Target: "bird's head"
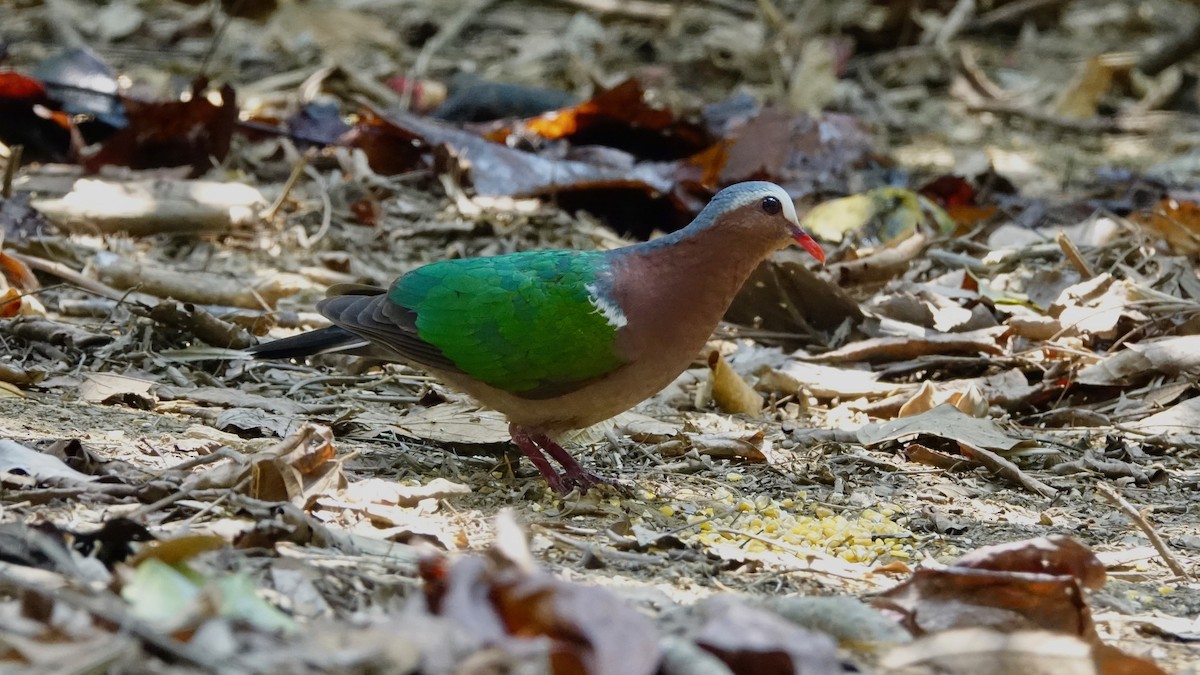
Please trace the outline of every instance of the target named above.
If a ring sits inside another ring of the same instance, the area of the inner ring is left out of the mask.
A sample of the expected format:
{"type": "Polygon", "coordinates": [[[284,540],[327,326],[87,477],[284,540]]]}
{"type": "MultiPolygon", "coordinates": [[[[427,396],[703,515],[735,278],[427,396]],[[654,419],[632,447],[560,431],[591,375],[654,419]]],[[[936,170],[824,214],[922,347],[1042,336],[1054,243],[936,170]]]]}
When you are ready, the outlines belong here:
{"type": "Polygon", "coordinates": [[[719,192],[697,218],[715,225],[725,223],[744,229],[746,233],[778,240],[781,246],[794,242],[802,247],[821,263],[825,264],[825,253],[817,242],[800,226],[793,201],[784,189],[773,183],[762,181],[751,181],[732,185],[719,192]]]}

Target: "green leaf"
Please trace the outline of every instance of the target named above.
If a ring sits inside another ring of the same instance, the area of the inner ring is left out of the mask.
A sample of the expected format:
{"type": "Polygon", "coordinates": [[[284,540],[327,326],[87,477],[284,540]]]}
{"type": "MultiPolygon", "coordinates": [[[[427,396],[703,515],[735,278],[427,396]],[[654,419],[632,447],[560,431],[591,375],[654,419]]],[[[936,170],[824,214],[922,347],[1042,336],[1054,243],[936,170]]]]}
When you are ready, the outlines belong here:
{"type": "Polygon", "coordinates": [[[130,611],[136,617],[154,625],[170,625],[178,623],[186,616],[201,592],[198,584],[185,573],[153,557],[138,566],[132,579],[121,591],[121,595],[130,605],[130,611]]]}
{"type": "Polygon", "coordinates": [[[258,595],[253,580],[244,573],[220,578],[210,582],[219,600],[219,612],[221,616],[244,621],[264,631],[291,631],[296,629],[295,621],[258,595]]]}

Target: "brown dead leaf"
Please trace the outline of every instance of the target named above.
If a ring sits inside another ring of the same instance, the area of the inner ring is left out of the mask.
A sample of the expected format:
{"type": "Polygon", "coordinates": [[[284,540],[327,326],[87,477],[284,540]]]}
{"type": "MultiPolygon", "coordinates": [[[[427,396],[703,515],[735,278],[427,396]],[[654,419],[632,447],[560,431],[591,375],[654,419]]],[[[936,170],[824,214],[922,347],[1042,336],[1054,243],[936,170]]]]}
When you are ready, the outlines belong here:
{"type": "Polygon", "coordinates": [[[11,318],[16,316],[21,313],[23,295],[16,288],[5,288],[0,293],[0,318],[11,318]]]}
{"type": "MultiPolygon", "coordinates": [[[[30,268],[22,261],[0,250],[0,270],[10,286],[25,293],[36,291],[40,288],[40,284],[30,268]]],[[[0,237],[0,243],[4,239],[0,237]]]]}
{"type": "Polygon", "coordinates": [[[145,546],[134,556],[128,562],[131,567],[135,568],[148,559],[156,559],[169,565],[176,565],[186,561],[204,552],[218,550],[229,544],[220,536],[200,534],[186,534],[167,539],[152,541],[145,546]]]}
{"type": "Polygon", "coordinates": [[[455,158],[469,168],[471,183],[478,195],[523,197],[556,194],[565,190],[628,189],[653,194],[670,194],[674,186],[675,165],[671,162],[640,162],[625,166],[609,164],[593,164],[582,161],[553,159],[492,142],[475,134],[427,119],[404,113],[392,113],[388,118],[370,117],[372,134],[353,134],[347,143],[364,149],[375,170],[384,173],[394,169],[392,155],[395,146],[418,141],[426,147],[445,146],[455,158]],[[374,139],[392,139],[385,148],[373,148],[374,139]]]}
{"type": "Polygon", "coordinates": [[[949,568],[945,570],[918,569],[909,580],[879,596],[877,606],[899,612],[904,618],[905,625],[918,636],[961,627],[988,627],[1008,632],[1038,628],[1079,636],[1090,641],[1097,638],[1080,588],[1074,577],[1000,572],[949,568]]]}
{"type": "Polygon", "coordinates": [[[951,393],[947,401],[963,412],[974,417],[985,417],[988,412],[988,401],[980,388],[973,383],[969,383],[963,391],[951,393]]]}
{"type": "Polygon", "coordinates": [[[1133,342],[1126,345],[1126,349],[1115,353],[1094,364],[1081,368],[1075,380],[1082,384],[1102,386],[1119,386],[1140,384],[1158,375],[1166,375],[1172,377],[1182,377],[1193,380],[1200,376],[1200,336],[1179,336],[1133,342]]]}
{"type": "Polygon", "coordinates": [[[744,414],[754,418],[760,416],[764,401],[763,397],[731,367],[718,350],[714,350],[709,353],[707,361],[709,366],[713,400],[724,412],[732,414],[744,414]]]}
{"type": "Polygon", "coordinates": [[[1130,427],[1149,434],[1161,435],[1166,443],[1181,447],[1200,448],[1200,397],[1189,399],[1160,412],[1129,424],[1130,427]]]}
{"type": "Polygon", "coordinates": [[[531,133],[549,140],[568,138],[574,145],[599,145],[623,149],[642,159],[673,159],[694,154],[711,144],[712,139],[702,127],[681,119],[668,109],[652,105],[647,99],[642,84],[635,79],[629,79],[595,95],[590,99],[576,106],[538,116],[523,122],[515,129],[502,129],[488,135],[491,140],[504,143],[513,133],[531,133]]]}
{"type": "Polygon", "coordinates": [[[722,459],[741,459],[753,462],[763,462],[772,463],[775,458],[770,442],[766,441],[762,430],[752,430],[747,432],[728,434],[713,433],[709,434],[686,433],[682,436],[657,444],[653,449],[658,451],[663,457],[672,457],[681,456],[693,450],[700,454],[722,459]]]}
{"type": "MultiPolygon", "coordinates": [[[[566,582],[535,568],[525,542],[497,536],[504,542],[493,549],[488,559],[464,558],[447,569],[441,561],[429,561],[420,568],[425,581],[428,607],[433,614],[455,621],[486,643],[503,649],[524,643],[530,647],[542,640],[549,644],[551,671],[556,675],[649,675],[657,670],[659,659],[657,630],[649,620],[602,588],[566,582]]],[[[497,531],[516,529],[498,526],[497,531]]],[[[512,519],[505,511],[500,517],[512,519]]]]}
{"type": "Polygon", "coordinates": [[[766,371],[760,378],[757,387],[761,390],[792,394],[802,390],[818,398],[854,399],[860,397],[878,398],[910,390],[913,385],[879,381],[879,374],[868,370],[853,368],[839,368],[796,360],[788,363],[782,369],[766,371]]]}
{"type": "Polygon", "coordinates": [[[1056,115],[1071,119],[1088,119],[1096,116],[1098,104],[1109,92],[1116,77],[1128,77],[1136,62],[1136,55],[1129,53],[1096,55],[1088,59],[1080,68],[1074,79],[1061,93],[1053,108],[1056,115]]]}
{"type": "Polygon", "coordinates": [[[267,501],[288,501],[303,508],[314,498],[345,489],[347,482],[343,472],[343,463],[349,456],[335,460],[336,451],[333,445],[332,431],[327,427],[309,423],[304,425],[292,436],[285,440],[274,450],[267,451],[252,464],[252,480],[249,490],[250,496],[267,501]],[[282,450],[286,454],[274,454],[282,450]]]}
{"type": "Polygon", "coordinates": [[[147,379],[110,373],[94,372],[85,374],[84,382],[78,388],[79,394],[85,401],[108,404],[121,404],[140,409],[150,409],[157,400],[153,390],[157,383],[147,379]]]}
{"type": "Polygon", "coordinates": [[[879,596],[878,606],[899,612],[910,630],[919,635],[957,628],[986,627],[1008,632],[1039,629],[1072,635],[1094,644],[1099,643],[1083,593],[1083,588],[1103,586],[1104,567],[1087,548],[1066,537],[1051,537],[980,549],[965,556],[946,569],[920,569],[907,581],[879,596]]]}
{"type": "Polygon", "coordinates": [[[883,337],[860,340],[812,359],[821,362],[892,361],[910,359],[929,354],[971,354],[978,353],[998,355],[1004,351],[996,342],[998,336],[1005,331],[1001,326],[960,333],[942,333],[926,329],[921,336],[907,337],[883,337]]]}
{"type": "Polygon", "coordinates": [[[887,422],[864,425],[858,432],[858,438],[864,445],[871,446],[885,442],[923,435],[952,439],[964,444],[1002,451],[1011,450],[1024,442],[1005,433],[999,425],[990,420],[971,417],[949,404],[941,404],[924,413],[887,422]]]}
{"type": "Polygon", "coordinates": [[[959,470],[976,465],[971,461],[965,458],[944,453],[915,442],[906,445],[904,449],[905,456],[911,461],[937,467],[947,471],[959,470]]]}
{"type": "Polygon", "coordinates": [[[843,290],[813,271],[811,257],[797,250],[787,249],[778,252],[758,266],[736,295],[725,316],[727,321],[769,330],[798,333],[813,333],[815,329],[832,333],[847,320],[856,325],[864,318],[858,303],[843,290]]]}
{"type": "Polygon", "coordinates": [[[820,191],[845,193],[850,191],[848,179],[854,168],[868,161],[872,152],[872,141],[861,122],[852,116],[832,113],[819,116],[803,114],[790,115],[781,109],[766,107],[747,119],[734,120],[722,130],[723,144],[718,185],[707,186],[714,188],[742,181],[758,179],[775,181],[793,195],[805,195],[820,191]]]}
{"type": "Polygon", "coordinates": [[[908,417],[927,412],[937,405],[937,389],[930,381],[923,381],[919,388],[900,408],[898,415],[900,417],[908,417]]]}
{"type": "Polygon", "coordinates": [[[1162,237],[1176,254],[1183,255],[1194,255],[1200,252],[1200,203],[1167,198],[1162,200],[1148,211],[1129,215],[1130,220],[1141,225],[1146,229],[1162,237]]]}
{"type": "Polygon", "coordinates": [[[1092,551],[1072,538],[1060,535],[1051,536],[979,548],[962,556],[951,566],[995,571],[1063,575],[1074,577],[1084,588],[1097,589],[1104,587],[1106,579],[1105,566],[1092,551]]]}
{"type": "Polygon", "coordinates": [[[1147,320],[1146,315],[1136,307],[1144,294],[1129,279],[1118,279],[1106,273],[1071,286],[1063,290],[1056,301],[1050,306],[1048,313],[1059,320],[1064,328],[1106,340],[1116,339],[1132,326],[1147,320]]]}
{"type": "Polygon", "coordinates": [[[752,675],[760,673],[803,673],[807,675],[834,675],[842,672],[834,640],[828,634],[804,629],[767,610],[755,608],[731,597],[718,597],[704,603],[702,610],[706,619],[693,639],[700,647],[718,657],[737,675],[752,675]]]}
{"type": "Polygon", "coordinates": [[[218,91],[219,103],[212,103],[206,95],[207,81],[199,80],[193,84],[190,100],[183,101],[147,102],[128,98],[124,99],[127,126],[106,139],[97,151],[83,158],[82,165],[93,173],[107,164],[139,169],[179,166],[191,166],[193,175],[200,175],[212,168],[214,161],[220,163],[227,155],[238,114],[235,91],[228,83],[218,91]]]}

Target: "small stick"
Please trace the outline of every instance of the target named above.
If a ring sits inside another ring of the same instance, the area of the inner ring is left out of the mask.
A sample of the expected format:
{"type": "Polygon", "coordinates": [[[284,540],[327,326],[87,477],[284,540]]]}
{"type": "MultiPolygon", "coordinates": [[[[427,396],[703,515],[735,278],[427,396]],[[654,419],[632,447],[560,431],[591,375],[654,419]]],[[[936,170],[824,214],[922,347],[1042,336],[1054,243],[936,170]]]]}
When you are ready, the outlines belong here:
{"type": "Polygon", "coordinates": [[[1186,570],[1176,558],[1154,527],[1145,516],[1147,510],[1140,512],[1128,501],[1110,486],[1104,483],[1097,483],[1095,487],[1099,493],[1120,510],[1138,526],[1148,538],[1167,566],[1176,576],[1185,580],[1190,580],[1190,576],[1186,570]]]}
{"type": "Polygon", "coordinates": [[[278,197],[268,207],[261,215],[262,221],[269,221],[273,219],[280,208],[291,192],[308,165],[315,153],[310,150],[302,154],[295,164],[278,197]]]}
{"type": "Polygon", "coordinates": [[[1020,117],[1035,123],[1048,125],[1064,131],[1089,134],[1106,133],[1120,133],[1141,134],[1152,133],[1166,128],[1171,125],[1182,127],[1186,124],[1186,119],[1178,115],[1165,112],[1136,114],[1120,114],[1114,117],[1096,117],[1085,119],[1072,119],[1002,101],[980,101],[966,104],[970,112],[989,112],[999,115],[1020,117]]]}
{"type": "Polygon", "coordinates": [[[970,457],[998,475],[1020,485],[1030,491],[1053,500],[1057,495],[1056,489],[1030,476],[1024,472],[1014,463],[990,450],[973,445],[968,445],[959,440],[960,447],[965,448],[970,457]]]}
{"type": "Polygon", "coordinates": [[[1017,1],[1004,4],[995,9],[980,15],[975,20],[971,22],[970,29],[977,32],[981,32],[1004,24],[1017,24],[1022,21],[1026,15],[1045,8],[1050,8],[1060,4],[1064,4],[1070,0],[1015,0],[1017,1]]]}
{"type": "MultiPolygon", "coordinates": [[[[647,0],[558,0],[562,3],[569,5],[584,11],[608,15],[623,16],[631,19],[646,20],[665,20],[670,18],[676,9],[669,4],[655,2],[647,0]]],[[[741,5],[738,9],[745,10],[745,6],[741,5]]]]}
{"type": "Polygon", "coordinates": [[[1153,52],[1143,55],[1137,65],[1138,69],[1147,76],[1156,76],[1171,66],[1185,59],[1200,50],[1200,21],[1190,27],[1187,31],[1169,40],[1161,47],[1153,52]]]}
{"type": "Polygon", "coordinates": [[[1071,263],[1076,269],[1084,280],[1094,278],[1094,273],[1078,249],[1065,231],[1060,230],[1056,237],[1056,241],[1063,252],[1071,263]]]}
{"type": "Polygon", "coordinates": [[[3,174],[2,185],[0,188],[0,194],[4,199],[8,199],[12,197],[12,183],[16,174],[19,169],[23,153],[23,145],[13,145],[10,149],[10,154],[3,174]]]}
{"type": "Polygon", "coordinates": [[[962,31],[975,15],[976,9],[975,0],[958,0],[941,25],[937,30],[922,36],[922,42],[930,43],[944,50],[954,38],[962,31]]]}
{"type": "Polygon", "coordinates": [[[158,299],[138,293],[131,293],[120,290],[84,275],[61,263],[34,256],[16,253],[9,250],[7,254],[25,264],[32,269],[52,275],[98,296],[119,302],[130,301],[141,304],[155,305],[158,299]]]}
{"type": "Polygon", "coordinates": [[[322,239],[328,232],[330,228],[332,219],[332,205],[328,188],[317,172],[310,167],[306,167],[305,170],[320,190],[320,196],[323,208],[322,215],[322,220],[318,231],[311,237],[304,236],[300,238],[300,244],[305,248],[310,248],[322,239]]]}
{"type": "Polygon", "coordinates": [[[458,36],[469,23],[488,8],[496,0],[469,0],[442,25],[438,32],[426,42],[418,54],[406,80],[408,82],[401,93],[401,109],[407,110],[411,104],[413,92],[412,83],[425,75],[434,54],[447,44],[451,40],[458,36]]]}

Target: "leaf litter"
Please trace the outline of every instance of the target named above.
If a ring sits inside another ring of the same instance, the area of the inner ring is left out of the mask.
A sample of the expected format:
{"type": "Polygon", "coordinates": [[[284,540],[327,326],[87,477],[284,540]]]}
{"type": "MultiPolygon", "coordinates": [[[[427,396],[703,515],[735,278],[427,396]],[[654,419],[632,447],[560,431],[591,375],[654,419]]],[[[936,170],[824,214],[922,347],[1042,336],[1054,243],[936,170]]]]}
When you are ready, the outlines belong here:
{"type": "Polygon", "coordinates": [[[953,672],[1163,672],[1195,663],[1197,545],[1186,496],[1197,489],[1196,334],[1200,333],[1195,177],[1170,137],[1194,126],[1178,72],[1136,22],[1175,28],[1176,0],[1154,0],[1136,20],[1120,2],[949,4],[912,14],[905,3],[855,1],[839,16],[796,3],[617,3],[606,15],[586,4],[463,3],[451,12],[424,1],[384,7],[286,5],[202,11],[175,3],[116,3],[91,22],[84,4],[69,0],[15,11],[2,36],[14,69],[0,72],[0,154],[4,161],[0,384],[0,660],[7,668],[291,671],[812,672],[933,667],[953,672]],[[549,247],[607,248],[684,224],[717,187],[758,177],[782,183],[835,253],[824,271],[784,252],[757,270],[696,366],[637,410],[573,438],[598,473],[619,478],[619,490],[565,498],[547,492],[507,450],[504,421],[414,370],[328,355],[306,364],[227,360],[253,337],[325,325],[310,307],[330,283],[381,283],[428,260],[549,247]],[[454,79],[465,63],[486,77],[454,79]],[[453,102],[431,116],[444,89],[453,102]]]}

